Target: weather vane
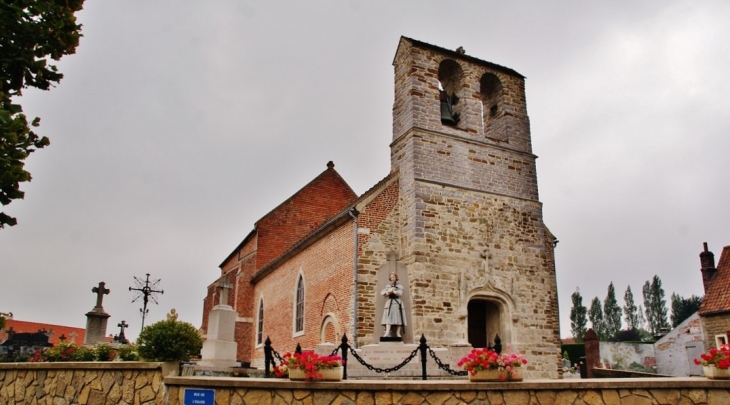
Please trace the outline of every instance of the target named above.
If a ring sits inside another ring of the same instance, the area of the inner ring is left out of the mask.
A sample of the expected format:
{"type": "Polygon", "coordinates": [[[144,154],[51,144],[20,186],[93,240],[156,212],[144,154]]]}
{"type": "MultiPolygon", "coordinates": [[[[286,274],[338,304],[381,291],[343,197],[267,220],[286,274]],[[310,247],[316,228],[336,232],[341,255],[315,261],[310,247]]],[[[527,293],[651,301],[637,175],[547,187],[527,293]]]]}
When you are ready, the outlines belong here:
{"type": "Polygon", "coordinates": [[[142,318],[142,324],[141,329],[143,329],[145,318],[149,310],[147,308],[150,298],[156,305],[158,303],[156,294],[164,294],[164,290],[156,290],[159,286],[161,279],[158,279],[152,282],[149,281],[150,274],[146,272],[146,279],[144,280],[134,276],[136,288],[129,287],[129,291],[136,291],[135,296],[132,301],[133,303],[142,297],[143,301],[143,307],[140,311],[142,318]]]}

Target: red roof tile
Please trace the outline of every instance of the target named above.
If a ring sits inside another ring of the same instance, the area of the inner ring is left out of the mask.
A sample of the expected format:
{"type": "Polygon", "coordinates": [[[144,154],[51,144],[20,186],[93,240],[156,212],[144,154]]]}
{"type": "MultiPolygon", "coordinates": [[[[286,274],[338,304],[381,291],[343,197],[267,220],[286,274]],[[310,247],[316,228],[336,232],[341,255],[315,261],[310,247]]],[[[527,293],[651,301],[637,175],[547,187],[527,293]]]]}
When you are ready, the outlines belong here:
{"type": "Polygon", "coordinates": [[[50,333],[49,342],[54,345],[59,344],[61,336],[65,336],[66,341],[80,345],[84,344],[85,334],[85,328],[81,328],[50,324],[40,323],[8,319],[4,330],[0,331],[0,342],[4,342],[7,338],[7,332],[10,328],[17,333],[35,333],[42,329],[50,333]]]}
{"type": "Polygon", "coordinates": [[[717,272],[710,283],[708,290],[707,290],[699,311],[699,315],[707,315],[726,312],[730,312],[730,246],[725,246],[722,252],[718,263],[716,267],[717,272]]]}

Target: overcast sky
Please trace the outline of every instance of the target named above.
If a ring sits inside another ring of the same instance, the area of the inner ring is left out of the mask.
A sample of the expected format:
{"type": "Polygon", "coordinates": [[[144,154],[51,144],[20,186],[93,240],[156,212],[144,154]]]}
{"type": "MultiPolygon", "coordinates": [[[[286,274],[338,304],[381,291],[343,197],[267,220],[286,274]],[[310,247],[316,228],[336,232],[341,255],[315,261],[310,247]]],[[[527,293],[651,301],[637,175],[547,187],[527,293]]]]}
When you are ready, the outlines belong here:
{"type": "Polygon", "coordinates": [[[579,286],[586,306],[595,295],[604,300],[609,282],[615,284],[620,306],[628,285],[641,303],[641,285],[657,273],[667,294],[703,295],[698,254],[706,241],[718,260],[723,245],[730,245],[729,173],[730,127],[730,1],[505,2],[369,1],[268,2],[234,1],[207,2],[90,0],[78,16],[84,34],[76,54],[64,58],[58,66],[65,76],[60,85],[48,92],[27,91],[21,101],[27,115],[42,117],[39,133],[49,137],[52,145],[33,154],[26,163],[34,181],[22,185],[27,197],[2,209],[19,220],[17,226],[0,230],[0,312],[14,312],[15,319],[82,327],[96,300],[90,289],[103,280],[112,293],[104,298],[104,308],[111,316],[107,333],[117,333],[121,319],[132,325],[126,336],[136,338],[141,323],[139,302],[132,304],[134,277],[161,279],[159,305],[151,305],[146,325],[162,319],[174,307],[182,319],[200,327],[206,286],[219,276],[219,264],[252,229],[254,222],[325,169],[329,161],[359,195],[389,173],[393,90],[392,61],[401,35],[451,49],[463,46],[469,55],[509,67],[526,76],[527,102],[545,222],[560,241],[556,251],[562,337],[570,336],[570,295],[579,286]]]}

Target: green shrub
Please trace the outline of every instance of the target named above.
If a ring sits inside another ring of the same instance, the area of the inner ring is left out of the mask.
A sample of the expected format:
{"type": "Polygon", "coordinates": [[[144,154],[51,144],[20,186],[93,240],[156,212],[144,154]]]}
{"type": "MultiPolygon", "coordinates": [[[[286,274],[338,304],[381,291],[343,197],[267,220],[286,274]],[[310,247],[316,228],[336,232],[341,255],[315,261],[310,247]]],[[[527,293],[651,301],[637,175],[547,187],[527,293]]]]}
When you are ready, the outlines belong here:
{"type": "Polygon", "coordinates": [[[101,361],[113,361],[117,354],[114,348],[107,344],[97,344],[94,350],[96,356],[96,360],[101,361]]]}
{"type": "Polygon", "coordinates": [[[137,341],[139,355],[146,360],[151,361],[185,361],[189,360],[191,356],[197,356],[202,348],[202,341],[195,327],[187,322],[183,322],[172,319],[168,319],[156,323],[146,327],[141,332],[137,341]]]}
{"type": "Polygon", "coordinates": [[[91,348],[86,346],[79,346],[75,354],[75,361],[85,362],[94,361],[96,360],[96,355],[95,351],[91,348]]]}
{"type": "Polygon", "coordinates": [[[139,356],[137,352],[137,347],[133,345],[122,345],[117,351],[119,359],[123,361],[135,361],[139,360],[139,356]]]}

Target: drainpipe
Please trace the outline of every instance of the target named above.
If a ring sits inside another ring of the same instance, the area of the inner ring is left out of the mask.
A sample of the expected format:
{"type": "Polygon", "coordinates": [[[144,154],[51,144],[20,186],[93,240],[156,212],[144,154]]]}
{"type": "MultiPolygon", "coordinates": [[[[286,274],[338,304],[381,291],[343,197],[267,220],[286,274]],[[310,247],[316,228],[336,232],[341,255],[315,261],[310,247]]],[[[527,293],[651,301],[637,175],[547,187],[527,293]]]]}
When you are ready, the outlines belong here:
{"type": "Polygon", "coordinates": [[[354,348],[358,348],[357,331],[358,312],[357,309],[357,287],[358,279],[357,275],[358,265],[358,211],[353,207],[348,213],[353,218],[354,224],[354,246],[353,289],[353,340],[352,338],[354,348]]]}

